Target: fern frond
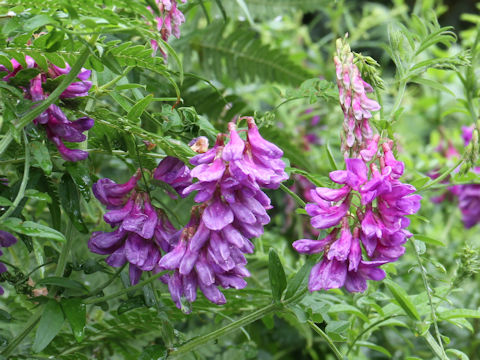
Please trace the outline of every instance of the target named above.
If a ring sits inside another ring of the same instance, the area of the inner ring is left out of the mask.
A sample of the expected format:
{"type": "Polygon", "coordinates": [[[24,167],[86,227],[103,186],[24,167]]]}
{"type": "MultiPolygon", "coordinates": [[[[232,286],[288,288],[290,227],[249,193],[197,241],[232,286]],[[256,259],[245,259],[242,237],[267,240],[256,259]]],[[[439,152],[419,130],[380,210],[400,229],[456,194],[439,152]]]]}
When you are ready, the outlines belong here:
{"type": "Polygon", "coordinates": [[[195,50],[198,54],[200,62],[206,73],[214,76],[219,80],[224,80],[226,74],[245,83],[256,81],[281,83],[294,86],[313,76],[307,70],[293,62],[285,51],[270,48],[270,46],[262,44],[256,32],[240,23],[234,23],[233,31],[229,30],[229,25],[217,22],[212,24],[202,31],[191,35],[187,38],[188,47],[195,50]]]}

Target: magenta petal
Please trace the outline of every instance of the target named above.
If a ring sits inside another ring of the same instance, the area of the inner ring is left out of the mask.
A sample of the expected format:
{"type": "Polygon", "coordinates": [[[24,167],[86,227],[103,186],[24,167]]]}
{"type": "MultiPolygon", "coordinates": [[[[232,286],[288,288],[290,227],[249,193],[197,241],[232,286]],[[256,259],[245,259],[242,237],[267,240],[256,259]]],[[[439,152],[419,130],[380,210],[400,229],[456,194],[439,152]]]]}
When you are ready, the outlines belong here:
{"type": "Polygon", "coordinates": [[[221,178],[225,170],[225,166],[224,162],[222,158],[217,158],[210,164],[201,164],[194,168],[191,172],[192,177],[196,177],[201,181],[209,182],[211,181],[215,181],[221,178]]]}
{"type": "Polygon", "coordinates": [[[346,278],[347,272],[347,267],[345,262],[341,262],[334,259],[330,260],[324,258],[321,263],[317,263],[312,269],[310,274],[308,287],[311,292],[323,289],[327,290],[334,288],[339,288],[343,286],[346,278]]]}
{"type": "Polygon", "coordinates": [[[233,222],[234,218],[233,213],[228,205],[227,205],[217,196],[210,205],[205,209],[203,214],[202,219],[206,226],[208,228],[212,230],[220,230],[229,224],[233,222]]]}
{"type": "Polygon", "coordinates": [[[325,248],[325,246],[329,243],[321,240],[319,240],[302,239],[294,242],[292,245],[295,250],[300,253],[308,254],[312,254],[322,252],[325,248]]]}
{"type": "Polygon", "coordinates": [[[204,284],[200,281],[198,284],[205,297],[210,301],[218,305],[221,305],[226,303],[226,301],[225,297],[215,285],[212,285],[208,286],[204,284]]]}
{"type": "Polygon", "coordinates": [[[161,269],[172,270],[176,269],[179,267],[186,250],[186,245],[185,241],[180,241],[174,249],[165,255],[161,258],[158,264],[161,269]]]}
{"type": "Polygon", "coordinates": [[[339,239],[334,242],[330,247],[327,254],[327,257],[330,261],[334,258],[340,261],[345,261],[349,255],[352,239],[352,235],[349,227],[347,227],[342,229],[339,239]]]}
{"type": "MultiPolygon", "coordinates": [[[[245,143],[240,137],[234,127],[230,131],[230,140],[224,148],[222,152],[222,156],[225,161],[240,160],[243,156],[243,152],[245,147],[245,143]]],[[[231,127],[229,124],[229,128],[231,127]]]]}

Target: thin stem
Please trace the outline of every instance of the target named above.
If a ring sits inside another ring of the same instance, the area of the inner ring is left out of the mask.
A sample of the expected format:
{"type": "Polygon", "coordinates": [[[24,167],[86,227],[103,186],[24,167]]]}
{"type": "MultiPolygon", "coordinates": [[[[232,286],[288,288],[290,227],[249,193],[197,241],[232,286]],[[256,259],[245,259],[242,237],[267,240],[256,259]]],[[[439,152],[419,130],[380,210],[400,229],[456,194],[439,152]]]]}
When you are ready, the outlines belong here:
{"type": "MultiPolygon", "coordinates": [[[[58,86],[49,96],[49,97],[37,106],[30,110],[14,127],[18,130],[22,129],[36,118],[58,99],[64,90],[74,81],[90,54],[90,46],[95,44],[99,35],[93,35],[88,45],[85,45],[79,56],[69,72],[58,86]]],[[[13,139],[12,131],[6,133],[0,142],[0,155],[4,153],[13,139]]]]}
{"type": "Polygon", "coordinates": [[[398,93],[397,94],[396,99],[391,111],[391,118],[395,114],[400,106],[404,96],[406,88],[406,81],[402,81],[399,87],[398,93]]]}
{"type": "Polygon", "coordinates": [[[416,191],[418,192],[423,191],[440,182],[447,177],[464,162],[463,156],[456,164],[445,172],[435,179],[431,181],[416,191]]]}
{"type": "Polygon", "coordinates": [[[430,308],[431,312],[431,315],[438,344],[441,349],[442,354],[444,358],[448,358],[445,353],[441,336],[438,326],[438,322],[435,309],[432,298],[430,286],[428,282],[427,275],[420,256],[414,242],[410,241],[410,243],[414,251],[420,269],[423,282],[428,298],[430,308]]]}
{"type": "Polygon", "coordinates": [[[28,147],[28,140],[24,132],[23,135],[25,146],[25,158],[23,178],[17,195],[13,202],[12,206],[10,206],[8,210],[0,217],[0,221],[6,219],[17,207],[23,198],[24,196],[29,177],[30,163],[30,153],[28,147]]]}
{"type": "Polygon", "coordinates": [[[27,323],[27,324],[24,330],[12,340],[9,344],[3,351],[1,354],[2,355],[6,358],[10,357],[9,356],[15,349],[32,330],[40,319],[41,315],[43,311],[43,306],[36,311],[27,323]]]}
{"type": "Polygon", "coordinates": [[[379,324],[388,320],[395,317],[402,316],[404,315],[392,315],[385,318],[379,320],[373,323],[365,329],[359,334],[357,336],[349,347],[347,351],[345,356],[349,356],[348,355],[351,351],[355,345],[358,340],[366,333],[373,328],[379,324]]]}
{"type": "Polygon", "coordinates": [[[330,348],[333,352],[338,360],[343,360],[343,358],[344,358],[342,354],[335,345],[328,335],[319,328],[313,321],[309,320],[307,322],[314,331],[318,334],[326,341],[330,348]]]}
{"type": "Polygon", "coordinates": [[[120,274],[126,266],[126,262],[124,265],[117,270],[114,274],[114,275],[101,285],[86,295],[82,297],[87,298],[97,295],[99,293],[111,284],[120,274]]]}
{"type": "Polygon", "coordinates": [[[306,203],[296,194],[283,184],[280,184],[280,188],[294,199],[300,207],[304,208],[306,205],[306,203]]]}
{"type": "Polygon", "coordinates": [[[55,276],[59,277],[63,277],[63,275],[66,265],[67,259],[73,244],[73,223],[69,220],[67,224],[66,235],[66,242],[64,246],[62,248],[55,271],[55,276]]]}
{"type": "Polygon", "coordinates": [[[299,291],[294,295],[278,304],[273,303],[265,306],[223,327],[208,334],[190,340],[177,348],[174,348],[169,351],[169,356],[175,356],[189,352],[201,345],[220,337],[224,336],[234,331],[258,320],[276,311],[285,308],[283,307],[301,300],[307,292],[306,288],[299,291]]]}
{"type": "Polygon", "coordinates": [[[97,304],[122,295],[138,289],[151,282],[166,274],[168,272],[164,271],[154,275],[139,283],[135,285],[106,296],[98,298],[90,299],[85,300],[84,303],[87,304],[97,304]]]}
{"type": "Polygon", "coordinates": [[[117,76],[107,83],[98,88],[97,93],[99,97],[100,95],[101,97],[102,93],[106,92],[108,88],[112,87],[114,85],[128,74],[133,68],[132,66],[128,66],[121,74],[117,76]]]}
{"type": "Polygon", "coordinates": [[[281,305],[277,304],[270,304],[246,316],[206,335],[195,338],[185,343],[177,348],[171,349],[168,356],[176,356],[188,353],[194,349],[199,346],[215,339],[226,335],[238,329],[256,321],[273,312],[281,308],[281,305]]]}

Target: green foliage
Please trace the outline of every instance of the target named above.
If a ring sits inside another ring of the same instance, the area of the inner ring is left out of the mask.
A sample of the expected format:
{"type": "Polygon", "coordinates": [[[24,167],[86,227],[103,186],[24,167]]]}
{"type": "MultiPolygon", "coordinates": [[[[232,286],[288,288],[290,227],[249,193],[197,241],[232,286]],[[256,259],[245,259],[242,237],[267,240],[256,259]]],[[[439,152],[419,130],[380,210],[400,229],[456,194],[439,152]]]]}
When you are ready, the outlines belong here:
{"type": "Polygon", "coordinates": [[[8,178],[8,186],[0,182],[0,230],[12,232],[20,241],[2,252],[8,271],[0,274],[1,285],[7,292],[0,299],[0,352],[5,358],[112,359],[262,359],[279,358],[318,359],[384,359],[475,358],[479,339],[478,253],[478,226],[465,230],[454,198],[447,192],[445,202],[433,204],[430,200],[453,185],[480,183],[478,173],[469,170],[478,166],[478,132],[469,147],[462,146],[460,125],[478,124],[479,20],[477,14],[462,14],[460,28],[449,26],[454,20],[441,2],[426,0],[409,7],[401,0],[385,5],[352,1],[294,0],[190,0],[179,5],[186,18],[180,39],[164,42],[154,26],[155,1],[114,0],[71,2],[63,0],[7,0],[0,3],[0,65],[12,72],[11,57],[27,68],[26,54],[39,66],[22,70],[10,82],[0,81],[0,178],[8,178]],[[149,189],[153,204],[163,209],[177,229],[188,223],[194,196],[172,200],[164,195],[172,189],[152,180],[149,172],[167,155],[176,156],[186,163],[196,154],[187,144],[197,136],[207,136],[211,146],[219,133],[227,131],[227,122],[244,115],[254,115],[263,136],[282,148],[291,179],[284,183],[283,191],[267,191],[273,205],[264,235],[254,240],[255,252],[246,256],[251,277],[245,290],[225,289],[226,304],[220,307],[207,301],[200,292],[188,315],[175,308],[166,285],[150,274],[145,274],[141,286],[128,286],[127,268],[111,269],[102,257],[88,252],[87,243],[92,231],[110,231],[101,219],[106,209],[91,195],[92,184],[104,176],[124,183],[139,166],[143,168],[146,181],[138,185],[149,189]],[[361,74],[376,90],[371,94],[383,107],[371,120],[379,132],[394,139],[396,156],[405,162],[405,181],[414,185],[423,197],[421,213],[410,217],[411,244],[406,244],[406,254],[393,264],[384,265],[389,280],[372,282],[365,293],[351,294],[339,289],[310,293],[307,289],[310,271],[322,255],[303,257],[291,250],[293,240],[326,236],[324,232],[313,234],[302,203],[310,201],[304,179],[318,186],[332,186],[328,173],[343,166],[339,135],[343,120],[332,58],[336,39],[347,33],[361,74]],[[72,120],[88,115],[96,121],[86,140],[77,147],[89,152],[88,160],[75,163],[64,162],[42,127],[31,122],[50,105],[45,101],[35,103],[24,97],[24,87],[52,64],[63,67],[67,64],[92,70],[92,88],[86,98],[61,99],[59,89],[69,82],[66,74],[44,82],[43,89],[47,94],[58,93],[50,99],[72,120]],[[442,152],[447,143],[461,153],[458,159],[446,158],[442,152]],[[156,40],[161,48],[154,57],[150,40],[156,40]],[[445,175],[443,179],[429,179],[434,171],[445,175]]]}

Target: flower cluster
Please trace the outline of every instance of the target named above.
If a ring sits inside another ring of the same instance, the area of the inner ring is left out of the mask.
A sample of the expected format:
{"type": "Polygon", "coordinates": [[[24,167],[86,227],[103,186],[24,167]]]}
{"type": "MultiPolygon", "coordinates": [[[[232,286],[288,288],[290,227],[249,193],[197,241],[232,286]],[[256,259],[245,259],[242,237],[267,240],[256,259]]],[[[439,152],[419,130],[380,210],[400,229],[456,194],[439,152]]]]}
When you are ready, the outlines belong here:
{"type": "Polygon", "coordinates": [[[293,246],[298,252],[310,254],[324,252],[323,260],[312,269],[309,282],[310,291],[343,287],[352,292],[366,291],[366,279],[381,280],[385,275],[384,271],[378,268],[380,265],[397,260],[405,251],[403,245],[411,235],[406,229],[410,220],[405,216],[415,214],[420,208],[421,195],[412,194],[417,190],[411,185],[402,183],[398,179],[403,174],[404,164],[395,159],[387,141],[382,144],[383,154],[378,156],[378,166],[375,160],[371,162],[369,172],[365,162],[358,158],[345,158],[346,170],[338,170],[330,173],[330,179],[335,183],[345,185],[339,189],[318,187],[310,192],[316,202],[307,204],[306,211],[311,217],[311,225],[318,229],[328,229],[333,227],[325,238],[318,240],[303,239],[294,242],[293,246]],[[362,245],[369,259],[365,260],[362,251],[362,245]]]}
{"type": "Polygon", "coordinates": [[[160,260],[159,265],[161,269],[172,270],[168,283],[172,297],[178,308],[182,307],[182,297],[191,303],[195,300],[197,287],[201,290],[207,299],[217,304],[224,304],[226,299],[218,287],[242,289],[247,285],[244,279],[249,273],[245,266],[247,262],[244,254],[253,252],[254,246],[249,239],[260,236],[263,232],[263,228],[270,220],[266,210],[271,208],[270,200],[260,187],[275,189],[288,177],[284,171],[285,165],[281,158],[283,153],[278,147],[262,138],[252,117],[247,117],[248,130],[246,132],[246,140],[242,139],[233,122],[228,124],[229,134],[220,134],[214,146],[207,151],[192,158],[191,163],[196,166],[191,173],[198,181],[187,187],[183,193],[188,194],[197,191],[194,200],[200,204],[193,208],[190,222],[183,230],[177,246],[160,260]]]}
{"type": "MultiPolygon", "coordinates": [[[[447,191],[440,195],[432,198],[432,202],[439,203],[448,199],[449,201],[453,197],[458,197],[458,205],[462,214],[462,218],[465,228],[471,228],[480,222],[480,184],[466,184],[464,185],[458,185],[450,186],[447,191]]],[[[455,158],[459,158],[460,154],[449,139],[446,150],[443,143],[436,149],[439,151],[448,159],[455,158]]],[[[474,132],[474,126],[467,127],[463,125],[462,130],[462,140],[463,138],[465,148],[469,145],[472,140],[474,132]]],[[[471,170],[476,173],[480,173],[480,167],[476,167],[471,170]]],[[[439,176],[438,172],[435,171],[430,177],[435,178],[439,176]]],[[[460,171],[460,168],[456,168],[453,173],[460,171]]],[[[442,182],[447,183],[449,179],[446,179],[442,182]]]]}
{"type": "MultiPolygon", "coordinates": [[[[140,171],[131,177],[129,181],[123,184],[117,184],[108,178],[100,179],[93,187],[93,191],[96,198],[110,210],[104,216],[104,220],[114,228],[114,232],[93,232],[88,244],[90,250],[96,254],[109,255],[105,262],[114,267],[121,267],[128,261],[131,285],[137,283],[143,271],[150,271],[159,272],[158,264],[161,257],[161,249],[165,252],[170,251],[172,246],[177,243],[180,232],[175,229],[163,212],[152,205],[148,193],[137,188],[137,183],[141,175],[140,171]]],[[[155,172],[156,178],[160,178],[175,189],[183,189],[185,182],[191,182],[189,170],[180,160],[168,156],[159,165],[155,172]]]]}
{"type": "MultiPolygon", "coordinates": [[[[161,33],[161,37],[164,41],[168,41],[168,40],[172,34],[177,38],[180,38],[180,25],[185,22],[184,14],[178,9],[177,4],[177,0],[155,0],[160,16],[156,16],[155,18],[157,30],[161,33]]],[[[152,38],[151,43],[152,47],[156,53],[158,47],[158,42],[152,38]]],[[[148,8],[153,14],[154,12],[152,8],[148,6],[148,8]]],[[[182,0],[183,4],[187,0],[182,0]]],[[[167,55],[162,52],[164,57],[167,55]]]]}
{"type": "Polygon", "coordinates": [[[347,44],[339,39],[335,59],[340,97],[340,103],[345,114],[344,131],[342,149],[345,154],[346,170],[330,171],[330,179],[335,183],[343,185],[339,188],[318,187],[309,191],[313,202],[306,205],[305,210],[311,217],[311,224],[314,228],[322,230],[330,229],[327,236],[320,240],[301,239],[293,243],[293,247],[300,253],[311,254],[323,252],[323,259],[312,268],[309,280],[309,291],[344,287],[351,292],[364,292],[367,287],[366,279],[381,281],[385,276],[385,272],[378,266],[397,260],[405,251],[403,245],[412,234],[406,230],[410,220],[405,216],[415,214],[420,208],[421,195],[412,194],[417,190],[411,185],[402,183],[399,179],[403,175],[404,163],[396,160],[392,150],[392,141],[388,139],[381,139],[378,133],[374,135],[368,120],[372,115],[370,111],[379,110],[379,105],[364,94],[373,90],[363,81],[357,67],[353,63],[353,56],[347,44]]]}
{"type": "MultiPolygon", "coordinates": [[[[3,247],[8,247],[16,243],[18,241],[17,240],[13,235],[8,232],[0,230],[0,248],[3,247]]],[[[4,264],[3,264],[0,259],[0,274],[6,272],[7,270],[4,264]]],[[[0,285],[0,295],[3,295],[4,291],[4,290],[0,285]]],[[[3,254],[1,250],[0,251],[0,256],[3,254]]]]}
{"type": "Polygon", "coordinates": [[[340,102],[344,115],[344,134],[342,140],[342,150],[346,156],[355,157],[365,148],[369,146],[374,134],[368,120],[372,117],[371,111],[376,111],[380,109],[380,105],[374,100],[368,98],[366,94],[373,91],[372,87],[362,79],[359,69],[354,63],[354,57],[347,42],[341,39],[337,39],[337,52],[334,58],[339,95],[340,102]]]}
{"type": "MultiPolygon", "coordinates": [[[[41,126],[45,129],[47,137],[55,144],[63,159],[70,161],[77,161],[85,159],[88,155],[87,152],[77,149],[71,149],[65,146],[64,141],[73,142],[82,142],[86,140],[86,136],[83,133],[91,128],[94,124],[93,118],[85,117],[80,118],[75,121],[70,121],[67,117],[57,105],[52,104],[41,114],[34,121],[34,123],[41,126]]],[[[43,87],[48,78],[55,78],[69,73],[71,69],[69,65],[65,63],[65,68],[61,68],[51,64],[47,73],[40,73],[30,80],[27,86],[22,87],[25,97],[35,102],[45,100],[48,96],[43,87]]],[[[60,96],[61,99],[75,98],[86,96],[92,84],[87,80],[90,76],[91,70],[82,69],[77,77],[79,81],[73,82],[64,90],[60,96]]],[[[15,59],[10,59],[14,71],[10,71],[5,67],[0,64],[0,72],[5,72],[8,74],[1,79],[4,81],[9,81],[17,75],[24,67],[15,59]]],[[[31,57],[27,55],[25,61],[28,69],[39,68],[31,57]]]]}

